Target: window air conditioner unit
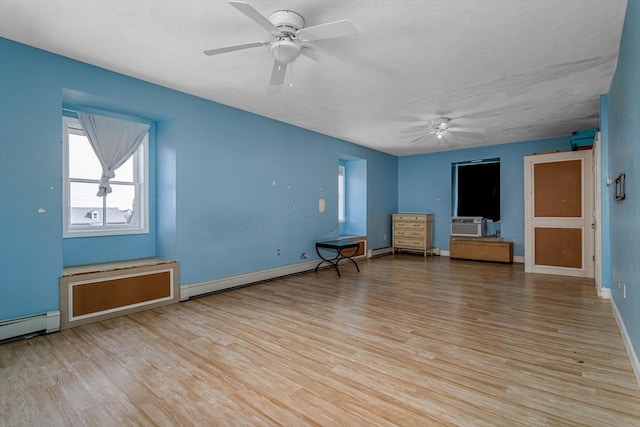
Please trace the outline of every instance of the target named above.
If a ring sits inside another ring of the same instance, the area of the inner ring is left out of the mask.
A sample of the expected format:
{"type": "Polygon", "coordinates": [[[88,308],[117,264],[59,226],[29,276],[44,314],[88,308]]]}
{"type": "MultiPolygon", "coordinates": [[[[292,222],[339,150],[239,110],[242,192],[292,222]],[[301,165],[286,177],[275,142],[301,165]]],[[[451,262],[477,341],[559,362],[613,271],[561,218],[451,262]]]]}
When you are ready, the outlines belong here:
{"type": "Polygon", "coordinates": [[[481,237],[486,234],[487,225],[486,220],[482,217],[452,217],[451,222],[451,236],[464,237],[481,237]]]}

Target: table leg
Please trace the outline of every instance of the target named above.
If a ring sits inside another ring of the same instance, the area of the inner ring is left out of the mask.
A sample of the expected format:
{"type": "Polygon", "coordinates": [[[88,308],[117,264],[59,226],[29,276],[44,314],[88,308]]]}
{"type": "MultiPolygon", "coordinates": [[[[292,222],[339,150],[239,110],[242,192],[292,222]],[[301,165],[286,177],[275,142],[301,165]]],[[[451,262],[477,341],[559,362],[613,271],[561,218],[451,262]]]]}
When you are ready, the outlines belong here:
{"type": "Polygon", "coordinates": [[[335,257],[328,259],[323,256],[319,248],[315,247],[316,251],[321,260],[316,266],[314,272],[317,272],[319,267],[324,263],[328,263],[337,270],[338,277],[342,277],[341,276],[340,272],[337,266],[337,262],[339,261],[340,254],[340,250],[336,250],[337,253],[335,257]]]}
{"type": "Polygon", "coordinates": [[[340,252],[342,259],[347,259],[353,263],[356,267],[357,271],[360,272],[358,264],[352,258],[358,251],[358,249],[356,248],[353,253],[353,254],[349,256],[345,256],[341,254],[341,250],[340,252]]]}
{"type": "MultiPolygon", "coordinates": [[[[338,265],[342,259],[347,259],[353,263],[356,267],[357,271],[360,272],[358,264],[351,257],[356,254],[359,249],[355,248],[353,254],[349,256],[346,256],[341,252],[345,249],[341,248],[332,249],[326,248],[323,249],[332,250],[336,250],[336,255],[332,258],[325,258],[320,251],[321,250],[316,246],[316,251],[318,255],[322,260],[315,266],[314,272],[317,272],[319,267],[326,262],[336,269],[339,278],[341,275],[338,265]]],[[[353,249],[352,247],[347,249],[353,249]]]]}

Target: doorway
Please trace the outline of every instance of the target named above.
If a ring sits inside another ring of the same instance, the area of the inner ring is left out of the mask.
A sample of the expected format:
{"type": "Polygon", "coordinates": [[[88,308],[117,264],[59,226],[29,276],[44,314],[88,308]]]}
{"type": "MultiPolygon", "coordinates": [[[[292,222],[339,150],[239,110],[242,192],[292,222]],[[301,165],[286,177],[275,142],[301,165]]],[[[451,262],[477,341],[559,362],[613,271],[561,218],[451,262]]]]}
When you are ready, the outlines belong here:
{"type": "Polygon", "coordinates": [[[594,278],[594,206],[592,158],[591,150],[579,151],[528,156],[524,157],[525,186],[525,271],[530,272],[594,278]]]}

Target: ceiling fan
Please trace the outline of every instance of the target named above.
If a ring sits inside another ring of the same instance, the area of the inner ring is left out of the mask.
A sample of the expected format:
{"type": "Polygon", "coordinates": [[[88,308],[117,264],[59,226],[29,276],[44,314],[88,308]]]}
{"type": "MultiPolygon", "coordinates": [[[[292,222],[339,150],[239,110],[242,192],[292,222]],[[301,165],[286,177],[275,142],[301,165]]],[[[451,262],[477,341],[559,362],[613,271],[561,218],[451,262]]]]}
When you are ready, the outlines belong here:
{"type": "Polygon", "coordinates": [[[284,82],[287,66],[294,61],[302,54],[315,61],[319,60],[316,53],[308,42],[325,39],[349,36],[357,34],[358,30],[350,20],[346,19],[308,27],[304,26],[305,22],[303,17],[296,12],[288,10],[278,10],[270,14],[268,19],[246,2],[230,1],[229,4],[250,18],[269,32],[269,40],[259,41],[206,50],[204,54],[210,56],[235,51],[265,46],[269,46],[274,59],[274,63],[270,80],[270,86],[281,86],[284,82]]]}
{"type": "Polygon", "coordinates": [[[454,135],[458,134],[471,136],[476,135],[483,135],[485,131],[481,128],[460,127],[451,124],[452,119],[447,117],[440,117],[427,121],[429,122],[416,126],[414,126],[402,132],[405,133],[410,133],[419,132],[422,134],[410,142],[415,143],[420,142],[434,136],[439,140],[451,141],[455,140],[454,135]]]}

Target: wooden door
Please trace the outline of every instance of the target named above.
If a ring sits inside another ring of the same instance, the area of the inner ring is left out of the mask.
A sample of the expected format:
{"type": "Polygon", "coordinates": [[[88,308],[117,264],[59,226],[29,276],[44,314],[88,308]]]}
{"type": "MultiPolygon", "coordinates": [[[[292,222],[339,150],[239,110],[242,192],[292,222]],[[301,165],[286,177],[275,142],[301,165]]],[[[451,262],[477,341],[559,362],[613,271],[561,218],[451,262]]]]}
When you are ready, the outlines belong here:
{"type": "Polygon", "coordinates": [[[594,278],[593,188],[592,150],[525,156],[525,271],[530,272],[594,278]]]}

